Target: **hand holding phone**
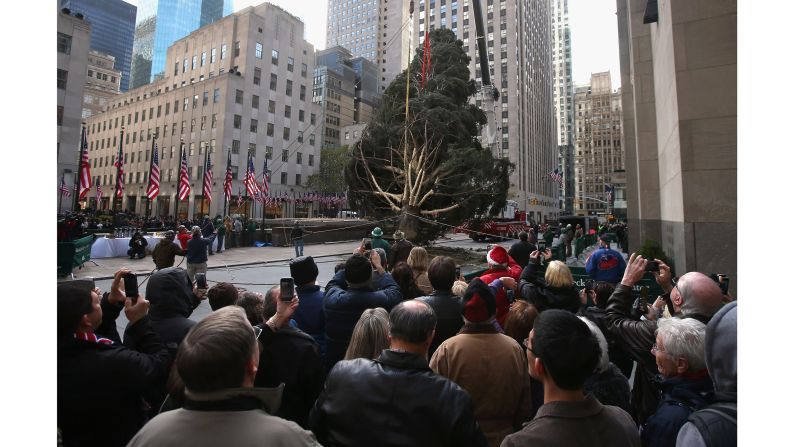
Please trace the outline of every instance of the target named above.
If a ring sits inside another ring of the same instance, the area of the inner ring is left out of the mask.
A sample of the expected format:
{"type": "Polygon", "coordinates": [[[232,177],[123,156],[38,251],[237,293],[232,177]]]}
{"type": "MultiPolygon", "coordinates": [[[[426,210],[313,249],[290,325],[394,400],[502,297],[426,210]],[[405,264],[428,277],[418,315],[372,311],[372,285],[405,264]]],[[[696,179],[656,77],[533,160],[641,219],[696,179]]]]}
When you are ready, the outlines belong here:
{"type": "Polygon", "coordinates": [[[280,301],[291,301],[295,294],[294,283],[294,279],[290,277],[285,277],[280,279],[280,301]]]}
{"type": "Polygon", "coordinates": [[[206,273],[198,272],[195,274],[196,286],[199,289],[206,289],[208,288],[206,278],[206,273]]]}
{"type": "Polygon", "coordinates": [[[659,272],[660,270],[659,263],[656,261],[652,260],[648,260],[645,269],[646,272],[659,272]]]}

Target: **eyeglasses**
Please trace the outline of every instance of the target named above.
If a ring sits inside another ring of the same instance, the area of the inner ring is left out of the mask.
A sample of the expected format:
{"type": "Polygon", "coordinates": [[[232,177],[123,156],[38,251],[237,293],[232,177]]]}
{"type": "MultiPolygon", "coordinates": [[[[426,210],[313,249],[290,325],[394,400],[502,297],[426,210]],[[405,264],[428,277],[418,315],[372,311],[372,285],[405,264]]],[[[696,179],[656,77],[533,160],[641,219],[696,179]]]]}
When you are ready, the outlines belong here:
{"type": "Polygon", "coordinates": [[[533,354],[534,356],[539,358],[539,357],[535,351],[530,347],[529,346],[529,337],[526,337],[522,343],[522,346],[527,350],[533,354]]]}
{"type": "Polygon", "coordinates": [[[664,351],[658,348],[657,344],[654,343],[651,349],[651,353],[655,355],[655,354],[660,353],[664,353],[667,351],[664,351]]]}

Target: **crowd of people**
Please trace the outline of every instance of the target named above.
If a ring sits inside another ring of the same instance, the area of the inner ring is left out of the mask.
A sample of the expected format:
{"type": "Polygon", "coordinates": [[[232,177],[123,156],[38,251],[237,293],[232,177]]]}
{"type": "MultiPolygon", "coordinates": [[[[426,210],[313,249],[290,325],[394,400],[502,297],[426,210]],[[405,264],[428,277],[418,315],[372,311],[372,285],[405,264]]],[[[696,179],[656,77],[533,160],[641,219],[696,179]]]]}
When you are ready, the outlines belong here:
{"type": "MultiPolygon", "coordinates": [[[[397,232],[392,245],[383,239],[383,231],[379,228],[338,266],[323,290],[317,283],[319,270],[312,256],[297,256],[288,263],[295,287],[292,295],[277,285],[263,294],[241,291],[225,281],[205,290],[193,280],[201,268],[188,260],[187,270],[173,266],[174,249],[163,255],[172,260],[158,265],[139,297],[125,297],[124,269],[117,272],[109,291],[103,292],[84,280],[61,282],[58,287],[58,431],[64,446],[93,445],[111,446],[210,445],[360,446],[367,445],[420,446],[709,446],[736,445],[736,302],[707,275],[693,271],[675,278],[666,263],[632,254],[623,266],[612,264],[607,242],[592,254],[594,283],[578,289],[568,266],[535,246],[535,234],[524,233],[510,249],[495,244],[487,253],[488,270],[467,281],[452,258],[430,255],[397,232]],[[632,316],[633,288],[645,276],[649,262],[659,263],[654,277],[664,293],[643,316],[632,316]],[[189,316],[205,298],[214,312],[197,323],[189,316]],[[122,338],[115,320],[123,310],[129,321],[122,338]]],[[[185,250],[207,252],[207,236],[196,226],[185,250]]]]}

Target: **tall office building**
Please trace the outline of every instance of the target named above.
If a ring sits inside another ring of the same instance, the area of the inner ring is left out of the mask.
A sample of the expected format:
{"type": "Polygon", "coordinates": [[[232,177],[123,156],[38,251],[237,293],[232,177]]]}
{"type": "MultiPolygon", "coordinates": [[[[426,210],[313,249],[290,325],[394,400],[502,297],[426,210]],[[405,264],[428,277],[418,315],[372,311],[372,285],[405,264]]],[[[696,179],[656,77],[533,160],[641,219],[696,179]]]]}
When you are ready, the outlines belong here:
{"type": "Polygon", "coordinates": [[[628,202],[629,249],[635,251],[647,240],[657,241],[674,261],[676,271],[722,272],[731,275],[731,293],[736,291],[737,253],[737,3],[718,0],[672,1],[616,0],[622,83],[624,132],[627,169],[626,195],[628,202]]]}
{"type": "Polygon", "coordinates": [[[552,21],[552,34],[554,46],[552,56],[554,87],[553,87],[559,157],[559,168],[563,175],[563,186],[560,190],[560,204],[565,214],[573,214],[574,178],[573,160],[574,150],[573,146],[574,88],[572,77],[571,42],[570,29],[568,19],[568,0],[553,0],[552,21]]]}
{"type": "MultiPolygon", "coordinates": [[[[83,94],[86,83],[86,72],[89,50],[91,26],[80,13],[72,13],[67,10],[59,10],[57,21],[57,157],[57,180],[59,185],[62,181],[70,188],[74,184],[77,173],[77,165],[81,136],[81,115],[83,94]]],[[[63,199],[59,211],[71,209],[72,201],[63,199]]]]}
{"type": "Polygon", "coordinates": [[[135,26],[132,54],[132,88],[140,87],[163,77],[165,72],[166,51],[173,43],[199,28],[214,22],[232,12],[232,0],[140,0],[135,26]]]}
{"type": "Polygon", "coordinates": [[[351,56],[347,50],[339,46],[335,46],[317,53],[312,95],[312,102],[318,105],[322,111],[320,123],[321,148],[332,147],[338,147],[340,143],[341,128],[354,123],[355,85],[356,75],[349,61],[351,56]]]}
{"type": "Polygon", "coordinates": [[[327,47],[341,46],[349,50],[354,57],[365,57],[378,67],[378,91],[382,93],[392,80],[407,66],[413,25],[409,15],[409,1],[392,0],[390,4],[389,0],[328,0],[328,7],[326,37],[327,47]]]}
{"type": "MultiPolygon", "coordinates": [[[[511,175],[508,199],[516,201],[519,210],[526,210],[529,220],[540,222],[559,218],[559,198],[558,185],[549,179],[549,174],[558,164],[557,140],[554,121],[551,20],[552,8],[550,0],[481,0],[482,15],[492,86],[499,91],[499,98],[494,101],[489,89],[483,89],[473,100],[484,109],[490,120],[494,120],[496,135],[493,143],[489,140],[487,144],[497,156],[507,157],[516,167],[511,175]]],[[[477,34],[472,1],[429,0],[430,30],[438,27],[451,29],[462,42],[470,57],[470,72],[479,87],[482,83],[476,38],[477,34]]],[[[426,0],[420,0],[414,15],[415,30],[412,48],[424,42],[426,0]]]]}
{"type": "MultiPolygon", "coordinates": [[[[315,60],[313,46],[304,39],[304,22],[275,5],[264,3],[237,12],[199,29],[173,43],[167,50],[167,69],[162,79],[120,95],[106,112],[88,118],[89,158],[96,183],[106,192],[99,209],[109,208],[108,196],[114,189],[116,170],[113,164],[121,143],[125,157],[123,209],[143,214],[147,207],[146,192],[153,139],[157,142],[160,155],[160,194],[151,208],[154,215],[173,215],[176,187],[180,169],[180,145],[184,143],[192,192],[188,200],[179,201],[179,215],[184,216],[215,215],[221,213],[224,205],[223,184],[229,150],[234,180],[232,190],[235,196],[243,187],[249,153],[253,156],[257,179],[261,182],[265,159],[270,173],[270,196],[302,192],[302,187],[319,166],[319,123],[323,118],[319,109],[310,99],[315,60]],[[212,201],[202,195],[204,160],[209,150],[213,175],[212,201]]],[[[268,214],[286,217],[307,217],[309,204],[290,204],[287,208],[268,207],[268,214]]],[[[88,205],[95,206],[94,197],[90,197],[88,205]]],[[[239,213],[235,200],[232,209],[239,213]]]]}
{"type": "Polygon", "coordinates": [[[607,186],[612,187],[615,182],[613,178],[615,171],[624,170],[624,155],[621,140],[621,125],[622,121],[620,89],[612,92],[610,72],[592,73],[590,85],[576,87],[575,100],[574,164],[576,181],[574,205],[575,215],[606,215],[612,212],[612,201],[607,195],[607,186]]]}
{"type": "Polygon", "coordinates": [[[61,6],[69,8],[72,12],[81,13],[91,25],[91,49],[115,57],[115,67],[122,72],[121,79],[121,91],[127,91],[130,86],[130,79],[133,43],[137,7],[122,0],[60,0],[61,6]]]}
{"type": "Polygon", "coordinates": [[[83,96],[83,101],[82,118],[85,119],[102,112],[111,104],[115,101],[116,97],[120,92],[120,80],[122,76],[121,71],[115,69],[115,60],[113,56],[94,51],[90,51],[88,58],[87,78],[83,96]]]}

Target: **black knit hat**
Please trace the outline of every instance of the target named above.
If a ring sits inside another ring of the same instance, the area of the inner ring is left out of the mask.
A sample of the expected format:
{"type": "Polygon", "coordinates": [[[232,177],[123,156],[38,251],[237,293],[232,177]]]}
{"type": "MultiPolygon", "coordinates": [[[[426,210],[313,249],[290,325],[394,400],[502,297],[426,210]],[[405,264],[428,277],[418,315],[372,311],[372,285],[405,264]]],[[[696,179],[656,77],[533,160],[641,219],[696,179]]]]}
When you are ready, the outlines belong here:
{"type": "Polygon", "coordinates": [[[302,256],[300,257],[294,258],[289,262],[290,271],[296,285],[303,285],[313,283],[316,279],[319,272],[316,264],[311,256],[302,256]]]}

